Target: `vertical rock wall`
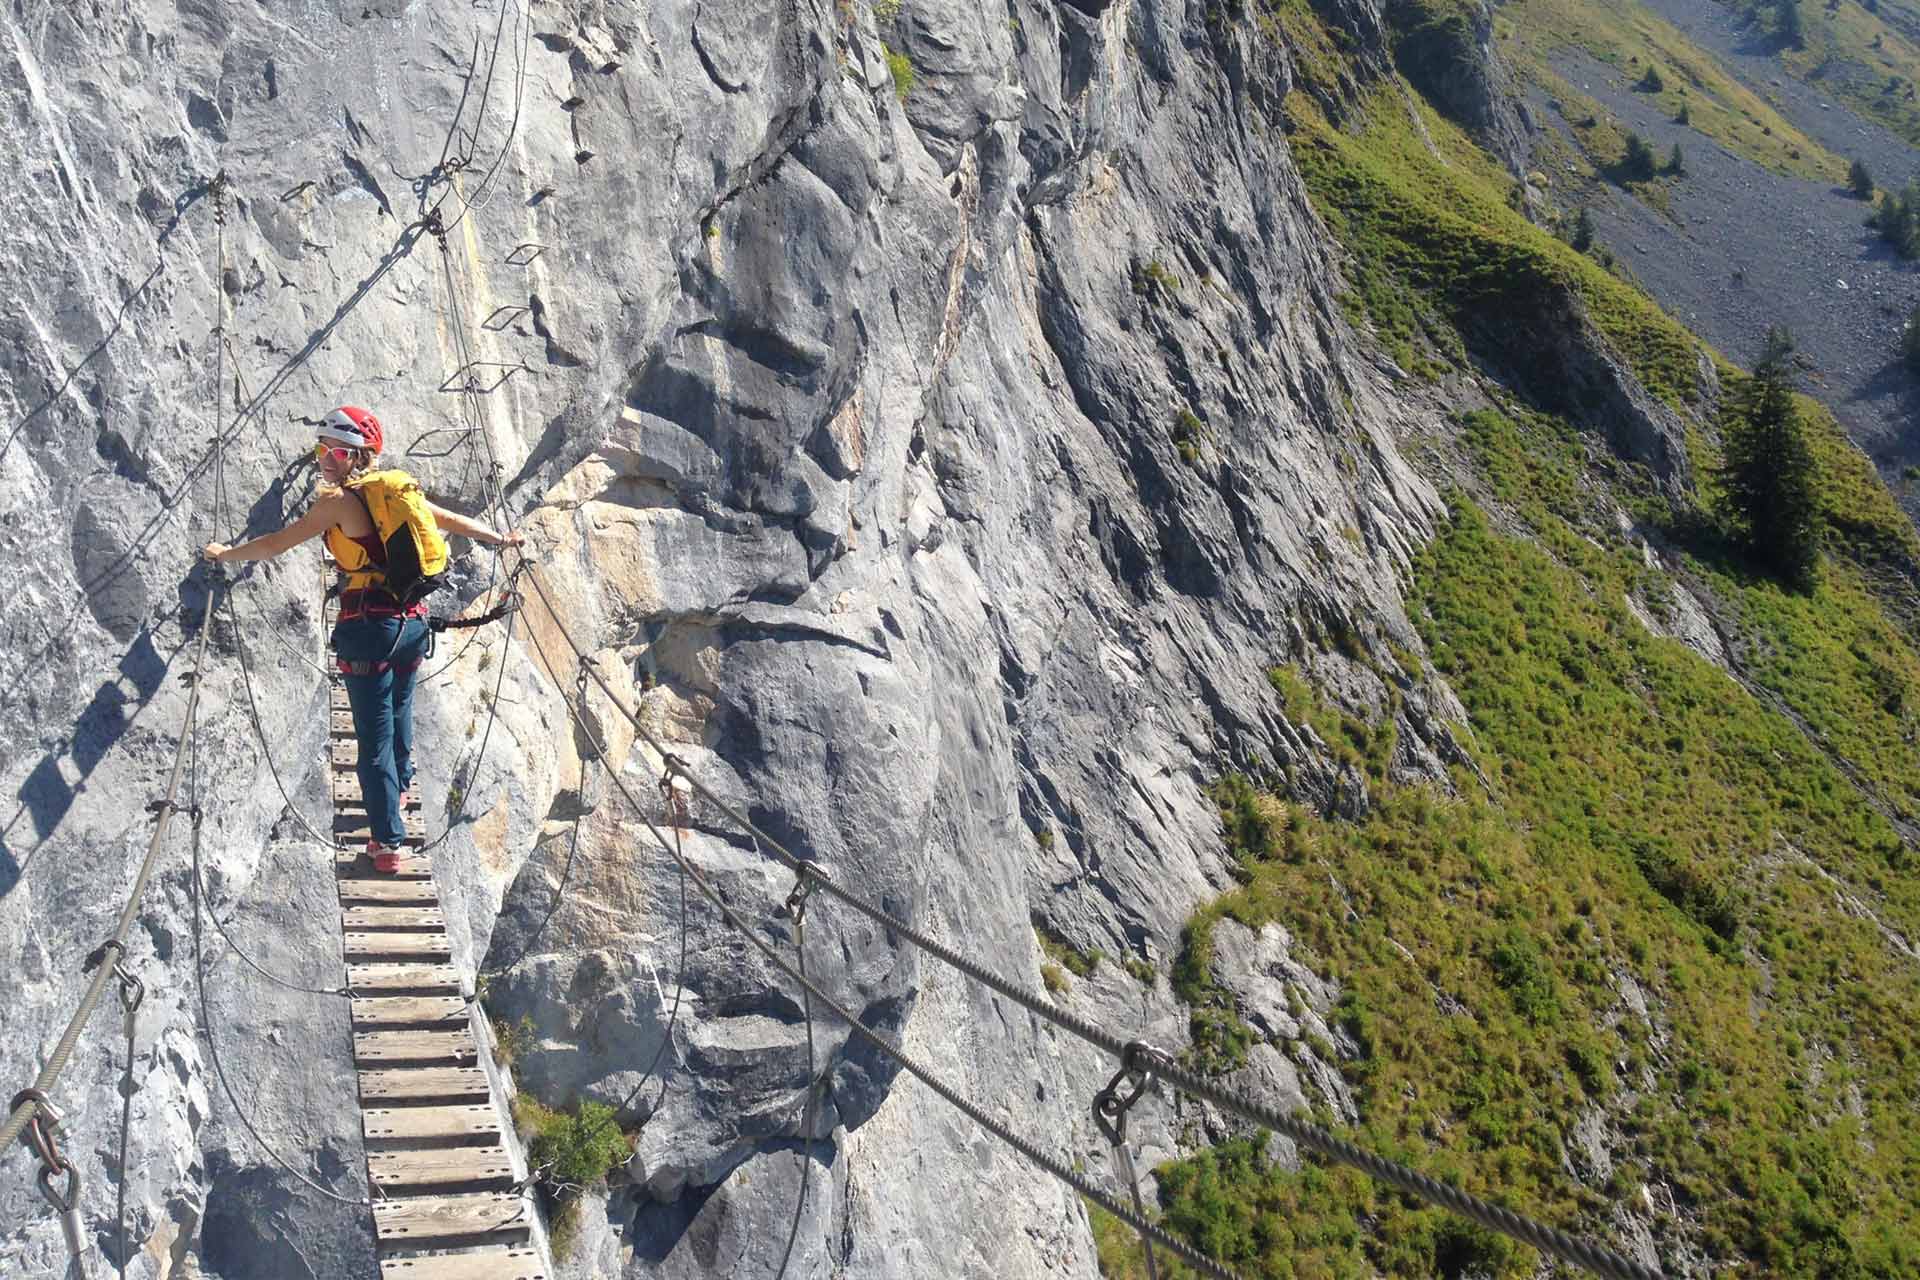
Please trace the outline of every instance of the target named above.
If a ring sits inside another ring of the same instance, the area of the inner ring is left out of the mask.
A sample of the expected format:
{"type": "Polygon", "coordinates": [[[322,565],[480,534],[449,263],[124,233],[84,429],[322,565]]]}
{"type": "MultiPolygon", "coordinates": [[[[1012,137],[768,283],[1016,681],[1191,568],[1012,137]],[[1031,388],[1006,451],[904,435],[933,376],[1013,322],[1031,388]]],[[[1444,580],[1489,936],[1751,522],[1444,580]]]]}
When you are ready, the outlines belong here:
{"type": "MultiPolygon", "coordinates": [[[[5,18],[10,305],[0,317],[0,555],[9,607],[0,613],[0,957],[17,976],[0,1062],[23,1083],[60,1029],[145,840],[203,598],[192,550],[209,537],[268,530],[304,499],[305,416],[344,400],[374,407],[437,499],[478,511],[494,463],[556,609],[445,647],[418,711],[439,875],[466,964],[504,968],[486,998],[503,1024],[529,1027],[519,1081],[548,1099],[630,1100],[636,1158],[588,1220],[573,1267],[580,1275],[748,1275],[780,1264],[801,1152],[815,1163],[789,1275],[1094,1275],[1079,1205],[833,1024],[815,1019],[820,1104],[806,1130],[807,1035],[799,997],[696,899],[608,785],[608,768],[650,794],[660,764],[597,693],[589,714],[612,751],[597,762],[560,701],[574,680],[563,623],[710,787],[847,885],[1037,988],[1036,922],[1077,946],[1164,966],[1182,920],[1224,882],[1208,782],[1227,768],[1284,776],[1329,807],[1364,804],[1364,789],[1279,716],[1265,671],[1335,633],[1412,644],[1395,579],[1439,510],[1396,446],[1426,412],[1344,327],[1329,243],[1309,209],[1277,118],[1291,76],[1283,47],[1185,4],[867,4],[789,1],[341,2],[24,4],[5,18]],[[462,331],[485,384],[474,435],[461,418],[462,331]],[[224,383],[213,385],[217,296],[229,310],[224,383]],[[231,182],[223,234],[205,183],[222,168],[231,182]],[[444,194],[445,246],[414,224],[444,194]]],[[[247,574],[214,633],[196,775],[213,910],[264,969],[307,986],[338,982],[325,857],[290,814],[323,817],[317,565],[306,550],[247,574]]],[[[131,958],[154,992],[143,1015],[129,1199],[139,1275],[359,1275],[372,1264],[354,1209],[315,1197],[260,1154],[215,1081],[195,1002],[187,845],[173,838],[131,958]]],[[[834,995],[1024,1131],[1088,1151],[1082,1113],[1106,1066],[829,902],[808,914],[809,966],[834,995]]],[[[315,1180],[351,1195],[361,1172],[340,1003],[271,986],[210,940],[212,1040],[260,1134],[315,1180]]],[[[121,1061],[103,1013],[64,1084],[97,1238],[108,1249],[121,1061]]],[[[709,806],[692,806],[687,853],[770,938],[791,880],[709,806]]],[[[61,1242],[15,1153],[0,1180],[0,1270],[50,1267],[61,1242]]],[[[1082,994],[1108,1017],[1178,1034],[1168,999],[1107,967],[1082,994]]],[[[1403,725],[1403,768],[1423,769],[1448,748],[1416,702],[1403,725]]],[[[472,600],[495,572],[477,550],[458,570],[472,600]]],[[[1353,666],[1353,697],[1384,697],[1383,677],[1353,666]]]]}

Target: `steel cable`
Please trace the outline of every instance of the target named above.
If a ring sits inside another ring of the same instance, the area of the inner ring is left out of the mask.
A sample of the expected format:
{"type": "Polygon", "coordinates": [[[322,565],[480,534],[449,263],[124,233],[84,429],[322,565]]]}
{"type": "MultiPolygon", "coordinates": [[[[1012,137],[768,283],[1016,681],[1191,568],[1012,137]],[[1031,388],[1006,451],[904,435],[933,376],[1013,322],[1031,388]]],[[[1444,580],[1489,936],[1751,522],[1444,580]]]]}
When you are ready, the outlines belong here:
{"type": "MultiPolygon", "coordinates": [[[[1257,1124],[1266,1125],[1316,1153],[1367,1173],[1374,1178],[1611,1280],[1661,1280],[1661,1273],[1605,1248],[1536,1221],[1373,1154],[1316,1126],[1227,1092],[1174,1065],[1164,1054],[1158,1073],[1171,1086],[1257,1124]]],[[[690,774],[648,730],[636,712],[619,699],[595,667],[587,667],[591,677],[649,747],[668,761],[668,766],[721,813],[760,840],[790,870],[806,878],[838,900],[979,983],[1011,999],[1032,1014],[1125,1061],[1131,1056],[1129,1042],[1011,983],[838,885],[814,862],[798,858],[690,774]]],[[[579,657],[583,651],[559,618],[536,572],[527,575],[559,632],[579,657]]]]}
{"type": "MultiPolygon", "coordinates": [[[[762,939],[732,908],[704,876],[667,840],[617,773],[610,772],[610,779],[660,846],[679,863],[683,873],[727,922],[772,965],[795,981],[807,993],[848,1024],[850,1031],[907,1071],[1008,1146],[1138,1232],[1216,1280],[1238,1280],[1237,1274],[1145,1219],[1060,1161],[1022,1138],[954,1090],[904,1050],[865,1025],[762,939]]],[[[600,754],[606,754],[599,737],[569,694],[561,694],[576,725],[600,754]]]]}

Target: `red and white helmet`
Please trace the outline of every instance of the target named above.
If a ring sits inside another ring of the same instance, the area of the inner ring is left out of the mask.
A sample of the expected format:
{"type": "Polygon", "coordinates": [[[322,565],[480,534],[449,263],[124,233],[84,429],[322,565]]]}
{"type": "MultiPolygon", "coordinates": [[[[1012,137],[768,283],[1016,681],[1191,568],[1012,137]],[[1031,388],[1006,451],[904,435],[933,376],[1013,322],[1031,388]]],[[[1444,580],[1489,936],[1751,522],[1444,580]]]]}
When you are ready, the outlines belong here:
{"type": "Polygon", "coordinates": [[[367,410],[353,406],[342,406],[329,413],[318,426],[316,433],[319,438],[378,453],[383,448],[383,431],[377,418],[367,410]]]}

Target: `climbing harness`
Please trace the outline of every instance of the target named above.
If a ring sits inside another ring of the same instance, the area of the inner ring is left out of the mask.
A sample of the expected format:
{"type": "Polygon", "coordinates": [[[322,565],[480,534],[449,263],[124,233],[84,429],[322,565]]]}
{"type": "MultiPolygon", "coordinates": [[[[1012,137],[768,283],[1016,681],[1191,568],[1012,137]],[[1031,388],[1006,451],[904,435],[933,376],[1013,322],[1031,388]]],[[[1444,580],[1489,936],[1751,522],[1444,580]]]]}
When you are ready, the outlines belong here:
{"type": "MultiPolygon", "coordinates": [[[[1126,1130],[1132,1107],[1152,1090],[1156,1074],[1155,1057],[1161,1052],[1137,1040],[1128,1046],[1120,1068],[1093,1100],[1092,1111],[1094,1122],[1113,1150],[1117,1171],[1127,1184],[1135,1213],[1144,1220],[1147,1216],[1126,1130]]],[[[1144,1256],[1149,1280],[1159,1280],[1151,1239],[1143,1237],[1144,1256]]]]}

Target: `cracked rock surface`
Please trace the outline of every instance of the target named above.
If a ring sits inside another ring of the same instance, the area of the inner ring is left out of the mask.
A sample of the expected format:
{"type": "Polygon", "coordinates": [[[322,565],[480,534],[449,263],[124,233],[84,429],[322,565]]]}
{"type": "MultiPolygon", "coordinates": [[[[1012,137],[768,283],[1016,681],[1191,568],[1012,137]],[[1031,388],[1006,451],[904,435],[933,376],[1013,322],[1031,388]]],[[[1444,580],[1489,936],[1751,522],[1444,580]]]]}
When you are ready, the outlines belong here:
{"type": "MultiPolygon", "coordinates": [[[[1208,28],[1198,5],[906,0],[879,18],[864,2],[501,0],[29,0],[3,16],[8,305],[0,332],[0,961],[14,977],[0,1053],[6,1079],[28,1080],[63,1028],[141,852],[182,713],[205,583],[192,564],[201,542],[269,531],[306,500],[308,418],[346,401],[381,415],[395,456],[443,503],[481,512],[496,475],[545,588],[513,625],[447,635],[417,701],[422,784],[457,964],[489,971],[487,1009],[516,1035],[519,1086],[547,1100],[622,1103],[635,1154],[587,1210],[567,1276],[771,1275],[783,1257],[803,1160],[811,1164],[788,1276],[1095,1276],[1083,1207],[824,1014],[801,994],[690,891],[641,819],[669,819],[658,758],[597,688],[573,728],[571,632],[655,737],[734,810],[884,909],[1039,991],[1035,927],[1110,959],[1061,998],[1106,1024],[1178,1047],[1186,1025],[1164,976],[1182,922],[1227,882],[1209,783],[1229,768],[1278,779],[1330,812],[1366,803],[1318,744],[1284,719],[1265,673],[1337,634],[1417,649],[1395,582],[1442,509],[1397,445],[1430,411],[1342,320],[1331,241],[1310,210],[1276,115],[1292,74],[1277,42],[1208,28]],[[903,100],[887,54],[913,68],[903,100]]],[[[342,1002],[269,984],[204,925],[209,1025],[199,1025],[188,821],[175,823],[128,958],[144,982],[127,1183],[131,1276],[367,1276],[374,1260],[364,1212],[307,1190],[258,1147],[212,1074],[215,1051],[259,1136],[310,1179],[351,1198],[364,1176],[342,1002]]],[[[209,907],[252,961],[297,987],[339,984],[327,830],[319,564],[306,548],[247,573],[215,615],[193,778],[209,907]]],[[[806,913],[807,968],[837,1000],[1018,1130],[1104,1176],[1108,1163],[1085,1113],[1110,1064],[819,894],[806,913]]],[[[112,1259],[123,1044],[111,1006],[92,1023],[60,1089],[85,1177],[88,1236],[112,1259]]],[[[782,955],[794,954],[788,875],[711,801],[694,799],[682,824],[685,855],[782,955]]],[[[0,1177],[0,1273],[56,1274],[65,1248],[16,1151],[0,1177]]],[[[1400,768],[1436,772],[1451,746],[1426,714],[1402,724],[1400,768]]],[[[1302,1070],[1274,1051],[1249,1081],[1278,1103],[1302,1097],[1302,1070]]],[[[459,607],[499,579],[485,550],[461,548],[459,607]]],[[[1183,1121],[1168,1109],[1141,1129],[1151,1159],[1181,1150],[1183,1121]]],[[[1230,948],[1254,975],[1292,964],[1270,937],[1230,948]]],[[[1365,698],[1379,679],[1357,663],[1344,677],[1365,698]]]]}

